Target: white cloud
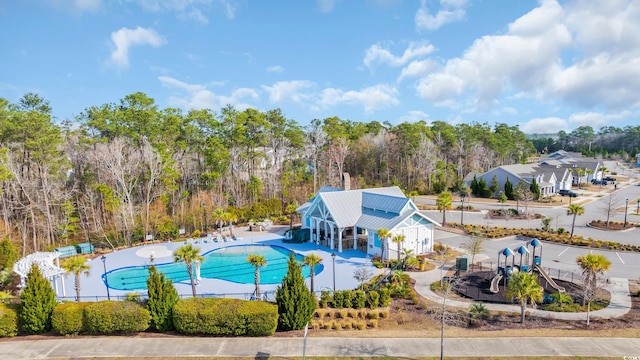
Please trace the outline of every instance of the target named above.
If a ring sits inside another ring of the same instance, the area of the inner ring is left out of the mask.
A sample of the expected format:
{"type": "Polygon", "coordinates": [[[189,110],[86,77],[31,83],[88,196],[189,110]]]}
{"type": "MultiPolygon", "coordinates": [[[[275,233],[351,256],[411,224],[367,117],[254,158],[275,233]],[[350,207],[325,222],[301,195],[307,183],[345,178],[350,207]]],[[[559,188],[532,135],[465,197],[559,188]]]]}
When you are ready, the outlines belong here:
{"type": "Polygon", "coordinates": [[[479,108],[495,106],[501,96],[511,96],[516,93],[519,98],[532,98],[546,101],[567,103],[587,109],[602,107],[613,110],[640,106],[640,99],[637,95],[640,91],[640,37],[636,36],[640,31],[640,3],[633,0],[619,0],[603,2],[580,0],[559,4],[557,0],[541,0],[537,7],[509,24],[505,34],[486,36],[477,39],[460,57],[447,60],[438,70],[428,74],[418,81],[416,90],[419,95],[437,105],[452,106],[467,98],[479,108]]]}
{"type": "Polygon", "coordinates": [[[179,18],[185,20],[195,20],[202,24],[206,24],[210,21],[207,16],[210,13],[223,13],[229,19],[235,19],[240,6],[239,0],[127,0],[127,1],[137,3],[143,9],[150,12],[160,12],[173,13],[179,18]]]}
{"type": "Polygon", "coordinates": [[[322,107],[332,107],[342,103],[352,105],[363,105],[365,113],[370,113],[375,110],[392,106],[399,104],[399,101],[397,97],[398,93],[395,88],[385,85],[375,85],[377,86],[368,87],[358,91],[352,90],[348,91],[344,91],[340,89],[330,88],[323,89],[320,103],[322,107]]]}
{"type": "Polygon", "coordinates": [[[429,59],[424,60],[419,60],[413,61],[403,68],[399,77],[398,82],[406,77],[416,77],[425,74],[429,71],[435,67],[435,62],[429,59]]]}
{"type": "Polygon", "coordinates": [[[57,8],[77,14],[87,12],[94,13],[102,7],[102,0],[47,0],[48,3],[57,8]]]}
{"type": "Polygon", "coordinates": [[[319,11],[323,13],[329,13],[333,11],[338,0],[316,0],[317,6],[319,11]]]}
{"type": "Polygon", "coordinates": [[[279,65],[277,65],[273,66],[267,67],[267,72],[276,73],[280,73],[284,71],[284,69],[283,67],[279,65]]]}
{"type": "Polygon", "coordinates": [[[380,63],[395,67],[402,66],[414,58],[421,58],[432,53],[434,49],[433,45],[423,42],[411,42],[401,56],[395,56],[390,51],[379,44],[372,45],[365,52],[364,64],[370,69],[374,63],[380,63]]]}
{"type": "Polygon", "coordinates": [[[308,100],[311,95],[302,91],[315,87],[313,82],[302,80],[296,80],[294,81],[285,81],[277,82],[271,86],[262,85],[262,87],[269,95],[269,100],[273,103],[279,103],[285,101],[291,101],[297,103],[302,103],[308,100]]]}
{"type": "Polygon", "coordinates": [[[419,82],[417,86],[418,93],[423,97],[439,105],[449,105],[457,102],[456,97],[470,93],[475,96],[474,102],[480,107],[492,106],[503,91],[513,86],[535,95],[535,92],[545,88],[560,71],[561,65],[559,56],[562,50],[570,46],[571,36],[567,28],[562,24],[563,14],[562,8],[554,1],[546,1],[540,6],[509,25],[509,30],[506,35],[486,36],[478,39],[467,49],[462,57],[448,60],[444,67],[435,73],[430,74],[419,82]]]}
{"type": "Polygon", "coordinates": [[[527,134],[533,134],[537,133],[546,134],[556,133],[562,130],[569,131],[567,121],[564,119],[556,117],[549,117],[547,118],[534,118],[523,124],[519,124],[520,130],[527,134]]]}
{"type": "Polygon", "coordinates": [[[435,30],[449,23],[463,21],[466,15],[465,8],[467,4],[467,0],[441,0],[440,3],[441,7],[436,14],[430,13],[426,6],[426,0],[421,0],[421,6],[416,13],[415,18],[416,28],[419,30],[435,30]]]}
{"type": "Polygon", "coordinates": [[[111,39],[115,48],[111,54],[111,61],[116,67],[121,68],[127,67],[129,64],[129,49],[135,46],[148,45],[155,47],[159,47],[165,43],[165,41],[158,33],[151,29],[146,29],[138,26],[136,29],[131,29],[123,28],[111,34],[111,39]]]}
{"type": "Polygon", "coordinates": [[[620,121],[625,120],[633,116],[633,113],[630,111],[623,111],[618,113],[611,113],[583,112],[572,114],[569,118],[569,122],[576,125],[576,127],[583,126],[590,126],[595,129],[599,129],[605,126],[613,125],[620,121]]]}
{"type": "Polygon", "coordinates": [[[409,123],[413,123],[422,120],[426,121],[430,118],[429,114],[426,113],[422,111],[416,110],[412,110],[414,111],[410,111],[405,115],[401,116],[398,120],[398,123],[408,122],[409,123]]]}
{"type": "Polygon", "coordinates": [[[243,102],[245,99],[255,101],[259,100],[259,93],[253,89],[247,88],[240,88],[233,90],[230,96],[219,95],[207,89],[206,86],[198,84],[189,84],[167,76],[161,76],[157,78],[163,86],[184,93],[180,95],[174,95],[170,97],[169,102],[173,105],[186,109],[210,109],[214,110],[219,109],[229,104],[234,106],[240,110],[243,110],[251,106],[243,102]]]}

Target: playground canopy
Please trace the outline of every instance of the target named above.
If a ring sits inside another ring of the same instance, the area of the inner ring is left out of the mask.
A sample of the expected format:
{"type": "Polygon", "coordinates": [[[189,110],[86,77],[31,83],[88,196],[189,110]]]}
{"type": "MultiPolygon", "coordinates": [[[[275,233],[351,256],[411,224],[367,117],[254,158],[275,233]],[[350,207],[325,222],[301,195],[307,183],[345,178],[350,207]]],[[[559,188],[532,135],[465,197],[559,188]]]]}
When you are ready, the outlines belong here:
{"type": "MultiPolygon", "coordinates": [[[[37,265],[45,278],[52,282],[57,295],[58,292],[57,279],[61,278],[66,272],[60,267],[59,260],[60,252],[35,252],[24,257],[14,264],[13,269],[21,278],[21,286],[26,287],[26,279],[33,264],[37,265]]],[[[61,280],[63,295],[65,295],[64,282],[61,280]]]]}

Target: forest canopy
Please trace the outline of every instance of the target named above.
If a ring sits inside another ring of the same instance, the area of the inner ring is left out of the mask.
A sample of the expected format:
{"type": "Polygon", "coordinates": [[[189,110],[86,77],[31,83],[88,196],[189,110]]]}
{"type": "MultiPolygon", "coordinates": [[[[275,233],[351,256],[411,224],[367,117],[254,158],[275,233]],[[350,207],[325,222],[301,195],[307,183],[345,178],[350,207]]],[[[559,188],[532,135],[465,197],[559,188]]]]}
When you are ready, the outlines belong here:
{"type": "Polygon", "coordinates": [[[141,241],[147,233],[166,240],[177,236],[178,229],[186,229],[188,234],[230,223],[287,215],[304,202],[322,185],[340,186],[342,172],[350,172],[353,188],[396,185],[409,193],[438,193],[445,190],[459,191],[466,175],[506,164],[523,163],[540,152],[561,149],[610,154],[618,151],[623,158],[636,151],[640,143],[640,127],[620,129],[608,127],[595,134],[591,128],[582,127],[569,134],[562,132],[553,137],[531,140],[515,126],[473,123],[452,125],[442,121],[391,124],[374,121],[366,123],[333,117],[313,120],[304,126],[294,119],[288,119],[280,109],[261,111],[254,109],[239,110],[229,105],[217,112],[206,110],[183,111],[175,108],[160,109],[144,92],[127,95],[120,102],[87,107],[75,120],[59,124],[52,120],[50,103],[37,94],[27,93],[15,104],[0,98],[0,188],[2,219],[0,223],[0,238],[9,238],[21,247],[23,253],[51,250],[58,246],[87,241],[113,247],[141,241]]]}

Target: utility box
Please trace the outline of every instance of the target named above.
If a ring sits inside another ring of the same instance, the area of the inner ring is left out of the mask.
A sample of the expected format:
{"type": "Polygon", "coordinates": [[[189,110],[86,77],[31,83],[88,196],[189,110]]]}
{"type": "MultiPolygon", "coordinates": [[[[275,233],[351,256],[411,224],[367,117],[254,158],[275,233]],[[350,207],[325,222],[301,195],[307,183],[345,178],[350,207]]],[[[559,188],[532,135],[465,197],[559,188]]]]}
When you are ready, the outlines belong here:
{"type": "Polygon", "coordinates": [[[456,258],[456,270],[459,271],[468,271],[469,269],[469,261],[468,257],[464,256],[460,256],[456,258]]]}

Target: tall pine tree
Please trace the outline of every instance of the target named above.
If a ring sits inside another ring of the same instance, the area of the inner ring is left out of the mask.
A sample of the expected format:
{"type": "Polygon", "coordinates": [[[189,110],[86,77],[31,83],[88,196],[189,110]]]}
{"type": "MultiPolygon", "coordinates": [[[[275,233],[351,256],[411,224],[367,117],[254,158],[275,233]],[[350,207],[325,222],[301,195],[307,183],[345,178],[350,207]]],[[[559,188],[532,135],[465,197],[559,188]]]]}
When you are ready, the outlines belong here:
{"type": "Polygon", "coordinates": [[[151,315],[157,331],[164,332],[170,331],[174,328],[172,320],[172,308],[179,301],[179,296],[171,280],[166,278],[164,273],[159,273],[154,264],[148,268],[149,276],[147,281],[148,295],[147,307],[151,315]]]}
{"type": "Polygon", "coordinates": [[[54,307],[57,305],[55,292],[50,283],[43,275],[37,265],[33,264],[27,276],[26,283],[26,287],[22,290],[20,295],[21,301],[20,322],[22,330],[29,334],[38,334],[47,332],[51,330],[51,317],[54,307]]]}
{"type": "Polygon", "coordinates": [[[539,200],[541,195],[541,191],[537,182],[535,178],[534,177],[530,186],[530,191],[532,192],[534,199],[535,200],[539,200]]]}
{"type": "Polygon", "coordinates": [[[293,252],[289,256],[287,274],[283,279],[282,283],[276,291],[276,300],[278,307],[279,318],[278,319],[278,325],[279,329],[285,331],[301,329],[310,321],[317,304],[315,298],[306,286],[302,272],[302,264],[297,261],[293,252]]]}
{"type": "Polygon", "coordinates": [[[509,200],[514,200],[514,190],[513,185],[509,179],[507,176],[507,178],[504,187],[504,192],[505,194],[509,200]]]}

